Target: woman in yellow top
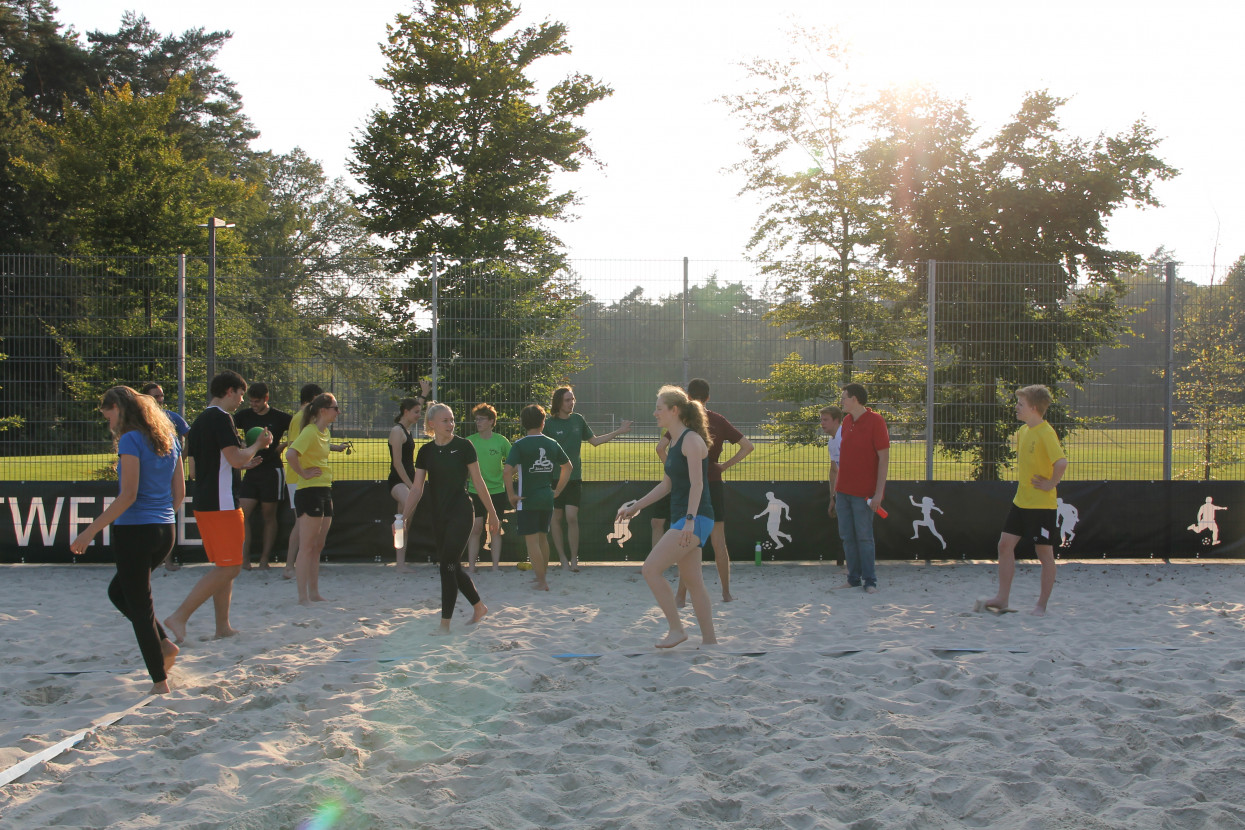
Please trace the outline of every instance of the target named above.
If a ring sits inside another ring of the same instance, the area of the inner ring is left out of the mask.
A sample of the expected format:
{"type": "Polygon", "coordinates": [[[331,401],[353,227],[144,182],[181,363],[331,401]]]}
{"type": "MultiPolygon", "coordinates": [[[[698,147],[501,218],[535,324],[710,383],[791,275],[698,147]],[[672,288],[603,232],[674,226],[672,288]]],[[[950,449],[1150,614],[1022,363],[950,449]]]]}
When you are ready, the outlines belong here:
{"type": "Polygon", "coordinates": [[[324,601],[318,590],[319,561],[333,516],[331,488],[333,478],[329,463],[329,453],[338,448],[330,443],[329,427],[341,413],[337,401],[331,393],[323,393],[316,397],[305,409],[305,425],[286,451],[286,458],[296,479],[295,505],[299,538],[296,578],[300,605],[307,605],[314,601],[324,601]]]}

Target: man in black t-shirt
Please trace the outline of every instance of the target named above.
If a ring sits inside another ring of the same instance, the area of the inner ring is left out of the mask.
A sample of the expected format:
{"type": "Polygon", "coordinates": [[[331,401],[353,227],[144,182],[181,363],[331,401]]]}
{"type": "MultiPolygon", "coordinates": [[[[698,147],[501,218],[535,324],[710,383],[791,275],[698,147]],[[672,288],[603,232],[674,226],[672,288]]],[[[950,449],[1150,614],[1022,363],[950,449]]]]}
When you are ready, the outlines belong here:
{"type": "Polygon", "coordinates": [[[278,526],[278,505],[285,493],[284,474],[281,457],[287,443],[283,439],[290,425],[292,416],[269,405],[269,387],[263,382],[251,383],[247,393],[249,408],[242,409],[234,415],[235,425],[244,436],[253,427],[266,428],[273,436],[273,444],[258,454],[261,461],[259,465],[248,469],[243,476],[238,496],[244,515],[244,536],[242,552],[242,569],[250,570],[251,527],[256,506],[261,507],[262,545],[259,567],[266,570],[276,541],[278,526]]]}

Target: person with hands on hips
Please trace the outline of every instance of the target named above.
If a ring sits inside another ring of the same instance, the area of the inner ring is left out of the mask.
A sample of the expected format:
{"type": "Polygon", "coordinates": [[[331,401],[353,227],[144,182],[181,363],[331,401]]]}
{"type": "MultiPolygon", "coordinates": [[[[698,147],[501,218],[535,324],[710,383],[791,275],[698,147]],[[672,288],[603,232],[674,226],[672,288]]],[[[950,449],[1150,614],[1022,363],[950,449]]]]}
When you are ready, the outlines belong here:
{"type": "Polygon", "coordinates": [[[713,529],[714,517],[707,486],[708,450],[710,443],[704,406],[676,386],[665,386],[659,391],[654,414],[658,427],[671,435],[662,481],[643,497],[620,508],[616,520],[632,519],[644,508],[663,498],[670,498],[672,525],[656,544],[644,562],[642,573],[670,626],[667,636],[655,645],[659,648],[671,648],[689,639],[678,612],[673,589],[663,575],[667,568],[677,563],[680,579],[687,588],[704,645],[717,644],[713,625],[711,601],[702,574],[702,549],[713,529]]]}

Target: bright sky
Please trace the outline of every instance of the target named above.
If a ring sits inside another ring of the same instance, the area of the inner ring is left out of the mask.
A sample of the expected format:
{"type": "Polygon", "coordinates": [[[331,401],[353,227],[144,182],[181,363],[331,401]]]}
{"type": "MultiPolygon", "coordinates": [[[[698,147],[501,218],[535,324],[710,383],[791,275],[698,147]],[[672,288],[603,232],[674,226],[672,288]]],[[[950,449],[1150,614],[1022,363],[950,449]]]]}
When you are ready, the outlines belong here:
{"type": "MultiPolygon", "coordinates": [[[[1214,0],[1111,2],[1104,0],[1050,0],[1040,3],[958,0],[933,3],[904,0],[631,0],[624,4],[573,0],[521,0],[524,20],[556,19],[568,24],[572,54],[549,63],[549,79],[579,70],[612,85],[615,95],[590,109],[586,124],[603,169],[586,169],[564,181],[582,196],[577,219],[558,229],[573,258],[740,260],[756,213],[755,204],[737,196],[741,180],[724,170],[743,156],[738,126],[718,97],[744,88],[738,62],[760,56],[781,57],[791,26],[836,26],[853,48],[853,79],[872,88],[921,81],[948,97],[965,99],[977,123],[992,129],[1016,109],[1025,91],[1044,88],[1071,101],[1062,115],[1067,129],[1085,138],[1122,131],[1142,115],[1164,140],[1158,153],[1183,174],[1156,189],[1164,208],[1123,211],[1111,223],[1112,244],[1146,254],[1164,244],[1191,266],[1228,265],[1245,253],[1245,166],[1237,161],[1245,114],[1238,101],[1244,75],[1239,58],[1239,35],[1245,28],[1245,6],[1214,0]]],[[[115,31],[125,9],[142,12],[161,33],[200,27],[234,32],[217,63],[239,86],[247,113],[262,134],[256,146],[282,152],[301,146],[333,175],[345,175],[351,142],[371,109],[387,101],[371,80],[384,72],[378,45],[396,14],[411,9],[407,0],[211,0],[57,0],[59,20],[83,34],[90,30],[115,31]]],[[[1181,274],[1203,281],[1210,271],[1192,268],[1181,274]]]]}

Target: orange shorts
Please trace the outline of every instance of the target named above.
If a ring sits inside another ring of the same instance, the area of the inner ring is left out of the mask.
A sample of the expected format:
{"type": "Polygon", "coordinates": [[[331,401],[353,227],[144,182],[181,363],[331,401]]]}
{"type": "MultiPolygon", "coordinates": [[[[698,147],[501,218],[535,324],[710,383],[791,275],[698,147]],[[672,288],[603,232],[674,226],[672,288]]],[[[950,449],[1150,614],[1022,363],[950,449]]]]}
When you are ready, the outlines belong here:
{"type": "Polygon", "coordinates": [[[241,566],[243,561],[242,553],[245,527],[243,510],[237,509],[221,511],[193,511],[208,561],[219,567],[241,566]]]}

